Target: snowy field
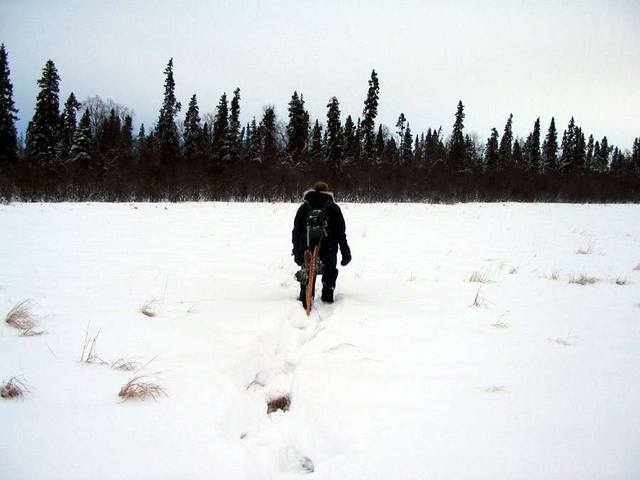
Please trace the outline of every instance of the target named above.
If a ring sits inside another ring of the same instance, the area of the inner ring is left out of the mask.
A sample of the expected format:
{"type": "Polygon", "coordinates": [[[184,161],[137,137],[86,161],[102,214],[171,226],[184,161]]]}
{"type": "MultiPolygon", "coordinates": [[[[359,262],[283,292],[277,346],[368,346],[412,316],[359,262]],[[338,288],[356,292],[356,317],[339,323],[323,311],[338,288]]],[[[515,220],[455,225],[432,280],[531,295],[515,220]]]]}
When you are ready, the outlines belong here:
{"type": "Polygon", "coordinates": [[[25,336],[4,322],[0,323],[0,381],[19,375],[29,388],[22,398],[0,399],[0,479],[278,479],[306,474],[319,479],[640,479],[640,205],[463,204],[459,205],[342,205],[354,262],[340,270],[334,305],[319,304],[308,319],[298,302],[290,240],[295,204],[0,204],[0,317],[20,301],[32,298],[41,336],[25,336]],[[156,399],[122,401],[117,392],[135,375],[145,375],[167,392],[156,399]],[[94,353],[107,364],[79,362],[87,330],[91,339],[99,332],[94,353]],[[290,410],[267,414],[267,401],[288,394],[290,410]],[[138,372],[110,368],[118,358],[136,362],[138,372]],[[569,281],[582,279],[596,282],[585,285],[569,281]],[[144,305],[156,316],[140,313],[144,305]]]}

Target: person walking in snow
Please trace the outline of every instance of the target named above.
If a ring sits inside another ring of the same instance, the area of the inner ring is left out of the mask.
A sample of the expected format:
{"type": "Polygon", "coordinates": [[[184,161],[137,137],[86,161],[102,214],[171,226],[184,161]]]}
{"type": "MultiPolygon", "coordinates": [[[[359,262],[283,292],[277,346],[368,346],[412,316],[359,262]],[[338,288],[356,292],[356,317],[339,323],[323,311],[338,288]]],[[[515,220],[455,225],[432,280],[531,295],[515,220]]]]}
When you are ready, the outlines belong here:
{"type": "Polygon", "coordinates": [[[298,208],[295,218],[292,234],[293,254],[295,263],[302,268],[295,276],[300,282],[300,294],[299,299],[306,309],[306,274],[305,251],[314,247],[319,244],[319,255],[321,267],[318,273],[322,275],[322,287],[321,301],[328,303],[332,303],[334,299],[334,290],[338,276],[337,261],[337,253],[339,247],[341,255],[341,265],[346,266],[352,259],[350,250],[346,237],[345,221],[340,208],[334,201],[333,194],[328,191],[328,185],[324,182],[316,182],[311,189],[305,192],[302,205],[298,208]]]}

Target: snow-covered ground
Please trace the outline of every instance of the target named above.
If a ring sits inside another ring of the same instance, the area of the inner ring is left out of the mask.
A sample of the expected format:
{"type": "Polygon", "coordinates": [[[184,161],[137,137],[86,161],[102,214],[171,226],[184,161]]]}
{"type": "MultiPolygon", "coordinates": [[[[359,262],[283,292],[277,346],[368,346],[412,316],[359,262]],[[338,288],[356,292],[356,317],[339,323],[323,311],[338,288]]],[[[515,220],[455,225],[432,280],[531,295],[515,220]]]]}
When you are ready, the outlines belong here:
{"type": "Polygon", "coordinates": [[[0,380],[21,374],[31,390],[21,399],[0,399],[0,479],[257,479],[292,478],[305,473],[320,479],[640,479],[640,205],[463,204],[459,205],[342,205],[354,262],[340,270],[335,305],[318,304],[308,319],[296,299],[295,266],[290,255],[290,234],[296,204],[0,204],[0,317],[19,301],[32,298],[43,336],[21,337],[16,329],[0,323],[0,380]],[[168,395],[155,400],[121,402],[119,388],[137,373],[79,361],[86,332],[99,335],[95,351],[105,362],[131,357],[168,395]],[[267,400],[289,394],[290,411],[267,414],[267,400]],[[568,283],[582,274],[599,280],[591,285],[568,283]],[[139,311],[146,302],[158,315],[149,318],[139,311]],[[468,281],[474,271],[485,283],[468,281]]]}

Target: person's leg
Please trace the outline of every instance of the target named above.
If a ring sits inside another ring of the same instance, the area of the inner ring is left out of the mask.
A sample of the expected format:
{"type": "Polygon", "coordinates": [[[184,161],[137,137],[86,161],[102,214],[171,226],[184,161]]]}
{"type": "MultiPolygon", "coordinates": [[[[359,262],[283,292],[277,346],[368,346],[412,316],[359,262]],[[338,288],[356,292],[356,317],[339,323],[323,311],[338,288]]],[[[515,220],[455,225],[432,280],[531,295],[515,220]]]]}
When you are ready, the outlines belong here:
{"type": "Polygon", "coordinates": [[[322,301],[329,303],[333,302],[333,295],[338,275],[337,264],[337,255],[335,253],[326,255],[323,259],[324,271],[322,275],[322,282],[323,286],[321,298],[322,301]]]}

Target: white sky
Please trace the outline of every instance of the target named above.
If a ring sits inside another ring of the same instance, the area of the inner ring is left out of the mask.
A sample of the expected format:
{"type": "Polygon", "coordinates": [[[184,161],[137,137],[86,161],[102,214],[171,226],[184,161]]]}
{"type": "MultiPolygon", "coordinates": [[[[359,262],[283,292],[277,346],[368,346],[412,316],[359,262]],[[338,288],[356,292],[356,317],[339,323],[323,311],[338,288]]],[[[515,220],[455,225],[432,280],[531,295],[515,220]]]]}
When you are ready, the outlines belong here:
{"type": "Polygon", "coordinates": [[[294,89],[303,92],[312,116],[325,120],[327,100],[334,95],[340,100],[343,117],[361,115],[371,68],[378,72],[381,86],[379,120],[393,128],[400,112],[404,112],[414,132],[441,125],[449,135],[457,102],[461,98],[466,108],[466,129],[485,139],[494,125],[501,133],[509,112],[514,114],[514,133],[526,137],[538,115],[544,132],[553,114],[561,132],[572,114],[585,131],[629,149],[640,131],[640,1],[439,1],[246,1],[112,1],[0,0],[0,38],[8,50],[21,131],[31,117],[41,68],[49,57],[55,62],[61,76],[61,104],[72,90],[80,100],[96,94],[133,108],[136,123],[154,124],[162,99],[164,67],[170,57],[174,57],[176,91],[185,108],[191,93],[197,93],[201,113],[213,111],[220,95],[241,87],[243,122],[260,115],[264,104],[274,104],[281,120],[285,119],[287,104],[294,89]]]}

